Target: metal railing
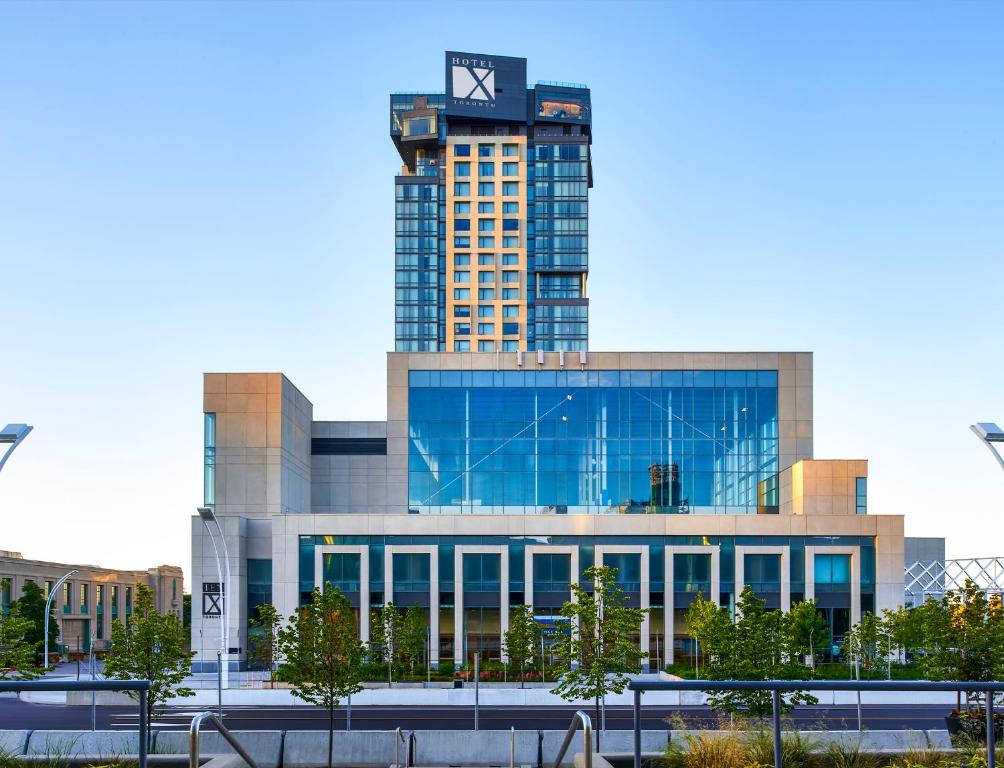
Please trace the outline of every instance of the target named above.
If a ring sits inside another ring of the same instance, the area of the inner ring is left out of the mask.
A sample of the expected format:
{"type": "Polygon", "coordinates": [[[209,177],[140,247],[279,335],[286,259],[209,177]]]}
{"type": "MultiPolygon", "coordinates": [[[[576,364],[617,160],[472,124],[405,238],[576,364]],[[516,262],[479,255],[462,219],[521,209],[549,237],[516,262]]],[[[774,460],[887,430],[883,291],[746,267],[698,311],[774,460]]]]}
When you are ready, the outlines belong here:
{"type": "Polygon", "coordinates": [[[1004,692],[1004,681],[982,682],[947,681],[860,681],[856,680],[756,681],[723,681],[673,680],[669,681],[631,681],[627,687],[634,692],[633,712],[634,768],[641,768],[641,694],[647,691],[698,691],[707,692],[730,691],[770,691],[772,698],[772,729],[774,753],[774,768],[782,768],[781,692],[789,692],[819,690],[826,691],[928,692],[937,691],[968,691],[986,693],[986,768],[995,768],[995,729],[993,698],[995,693],[1004,692]]]}
{"type": "MultiPolygon", "coordinates": [[[[560,768],[561,763],[570,745],[575,732],[581,723],[583,733],[584,759],[584,768],[592,768],[592,726],[590,717],[580,709],[574,713],[573,718],[555,758],[552,768],[560,768]]],[[[636,733],[636,742],[640,745],[639,737],[636,733]]],[[[640,768],[637,762],[635,768],[640,768]]]]}
{"type": "Polygon", "coordinates": [[[147,768],[148,747],[147,738],[147,701],[151,685],[149,680],[85,680],[75,681],[43,680],[0,680],[0,692],[61,691],[106,691],[125,692],[138,691],[138,768],[147,768]]]}
{"type": "Polygon", "coordinates": [[[205,720],[210,720],[216,727],[225,740],[229,743],[250,768],[258,768],[255,762],[232,733],[212,711],[205,711],[195,715],[191,723],[189,733],[189,768],[199,768],[200,760],[200,731],[202,724],[205,720]]]}
{"type": "Polygon", "coordinates": [[[414,731],[409,731],[406,739],[402,729],[399,725],[395,730],[395,764],[396,768],[402,768],[400,752],[401,743],[405,744],[406,750],[406,755],[405,759],[407,768],[414,768],[416,757],[416,739],[414,731]]]}

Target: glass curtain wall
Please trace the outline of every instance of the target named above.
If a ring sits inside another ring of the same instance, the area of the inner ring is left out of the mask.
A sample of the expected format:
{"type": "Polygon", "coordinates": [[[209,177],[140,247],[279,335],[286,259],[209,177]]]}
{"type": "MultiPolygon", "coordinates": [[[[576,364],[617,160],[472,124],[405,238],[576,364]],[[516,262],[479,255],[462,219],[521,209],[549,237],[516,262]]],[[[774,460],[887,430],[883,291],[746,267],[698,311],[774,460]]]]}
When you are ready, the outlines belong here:
{"type": "Polygon", "coordinates": [[[601,513],[748,514],[777,512],[778,427],[776,371],[524,371],[490,372],[410,371],[409,499],[412,512],[428,514],[597,514],[601,513]]]}

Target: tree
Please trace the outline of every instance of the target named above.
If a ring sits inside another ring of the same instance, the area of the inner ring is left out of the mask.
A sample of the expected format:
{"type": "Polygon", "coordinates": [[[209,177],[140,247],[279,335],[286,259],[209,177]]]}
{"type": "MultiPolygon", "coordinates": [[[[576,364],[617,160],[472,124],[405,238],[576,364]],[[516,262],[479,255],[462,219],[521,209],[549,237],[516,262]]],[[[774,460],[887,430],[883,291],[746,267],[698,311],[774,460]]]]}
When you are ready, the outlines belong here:
{"type": "MultiPolygon", "coordinates": [[[[504,634],[503,643],[506,656],[509,664],[521,673],[527,662],[533,660],[538,632],[537,624],[534,619],[532,608],[526,605],[521,605],[514,612],[511,618],[509,628],[504,634]]],[[[520,688],[525,687],[525,679],[520,674],[520,688]]]]}
{"type": "Polygon", "coordinates": [[[814,675],[816,651],[820,649],[825,649],[829,644],[829,636],[827,623],[823,615],[818,611],[814,600],[797,602],[792,605],[790,611],[791,639],[793,650],[799,657],[808,656],[812,658],[812,667],[814,675]]]}
{"type": "MultiPolygon", "coordinates": [[[[552,648],[559,659],[559,680],[553,692],[568,700],[593,698],[598,723],[600,699],[608,693],[621,693],[629,681],[628,674],[640,672],[643,655],[630,638],[640,631],[646,610],[628,607],[628,598],[616,585],[617,568],[603,566],[587,568],[584,578],[595,586],[592,595],[575,582],[571,584],[573,599],[563,605],[559,615],[569,619],[569,629],[552,648]]],[[[600,728],[596,732],[596,749],[600,748],[600,728]]]]}
{"type": "MultiPolygon", "coordinates": [[[[33,581],[24,582],[22,589],[22,596],[12,604],[12,609],[16,606],[21,617],[29,621],[31,625],[25,637],[25,642],[29,643],[44,667],[48,665],[48,657],[43,651],[42,647],[44,643],[44,620],[46,597],[41,587],[33,581]]],[[[59,635],[59,628],[54,613],[54,606],[50,606],[49,617],[49,653],[58,650],[57,639],[59,635]]]]}
{"type": "Polygon", "coordinates": [[[282,622],[282,618],[274,606],[267,604],[257,606],[256,614],[249,622],[252,630],[248,636],[248,650],[249,660],[257,666],[268,670],[270,685],[274,688],[275,671],[280,658],[278,652],[279,638],[282,622]]]}
{"type": "Polygon", "coordinates": [[[32,622],[21,614],[16,600],[6,612],[0,612],[0,679],[33,679],[41,676],[44,670],[36,666],[36,650],[34,644],[28,639],[33,627],[32,622]]]}
{"type": "Polygon", "coordinates": [[[920,618],[921,614],[915,609],[900,606],[894,609],[884,609],[882,613],[882,623],[884,630],[888,633],[891,645],[898,650],[900,663],[904,663],[908,656],[912,656],[923,644],[923,628],[920,618]]]}
{"type": "MultiPolygon", "coordinates": [[[[186,638],[182,622],[174,613],[161,614],[156,610],[151,588],[139,583],[136,587],[133,611],[125,624],[116,619],[112,622],[110,644],[105,659],[104,671],[107,678],[121,680],[149,680],[151,685],[147,698],[147,739],[150,743],[155,707],[174,697],[186,697],[196,695],[192,689],[182,686],[183,681],[191,674],[191,660],[195,653],[186,650],[186,638]]],[[[139,692],[128,692],[131,697],[138,698],[139,692]]]]}
{"type": "Polygon", "coordinates": [[[842,644],[845,654],[850,658],[857,657],[865,674],[866,679],[870,677],[873,671],[881,665],[882,658],[888,656],[888,649],[885,644],[880,643],[884,631],[880,619],[870,612],[866,612],[857,623],[845,634],[842,644]]]}
{"type": "Polygon", "coordinates": [[[703,593],[699,592],[686,615],[689,634],[694,640],[697,646],[695,675],[700,678],[699,668],[701,652],[711,656],[724,646],[724,635],[730,632],[732,623],[727,612],[723,610],[713,600],[704,600],[703,593]]]}
{"type": "Polygon", "coordinates": [[[378,612],[374,612],[371,642],[371,649],[372,657],[376,660],[385,662],[388,667],[388,687],[392,687],[393,664],[396,659],[397,648],[402,622],[400,613],[392,602],[388,602],[378,612]]]}
{"type": "MultiPolygon", "coordinates": [[[[708,658],[704,676],[710,680],[794,680],[805,679],[809,671],[801,662],[791,614],[776,610],[767,610],[765,601],[757,597],[750,586],[746,585],[736,605],[736,620],[731,622],[726,608],[709,611],[704,601],[696,601],[688,613],[688,618],[701,638],[708,658]]],[[[762,717],[771,712],[772,700],[770,691],[708,691],[710,705],[715,709],[731,714],[762,717]]],[[[817,699],[804,691],[781,693],[782,710],[786,712],[800,703],[816,703],[817,699]]]]}
{"type": "Polygon", "coordinates": [[[417,605],[412,605],[407,610],[398,625],[398,636],[396,644],[396,649],[399,660],[410,668],[410,672],[414,673],[415,665],[420,659],[425,648],[427,638],[426,623],[423,609],[417,605]]]}
{"type": "Polygon", "coordinates": [[[329,725],[327,766],[332,767],[333,751],[334,711],[340,701],[361,689],[362,663],[365,656],[365,648],[359,640],[354,613],[348,598],[328,583],[323,592],[315,588],[310,602],[289,618],[288,623],[279,633],[279,650],[285,660],[280,670],[280,678],[291,684],[293,695],[309,703],[327,709],[329,725]]]}

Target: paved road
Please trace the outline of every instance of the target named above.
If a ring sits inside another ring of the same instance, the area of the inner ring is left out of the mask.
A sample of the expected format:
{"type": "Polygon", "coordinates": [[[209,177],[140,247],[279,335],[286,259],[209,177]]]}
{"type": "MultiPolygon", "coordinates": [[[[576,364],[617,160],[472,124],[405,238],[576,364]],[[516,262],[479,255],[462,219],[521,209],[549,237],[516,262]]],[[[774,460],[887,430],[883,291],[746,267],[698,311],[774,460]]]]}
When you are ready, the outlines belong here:
{"type": "MultiPolygon", "coordinates": [[[[398,706],[356,706],[352,713],[352,728],[359,730],[390,730],[398,726],[409,729],[473,729],[473,708],[456,706],[414,708],[398,706]]],[[[90,729],[91,707],[25,703],[11,698],[0,698],[0,722],[5,729],[90,729]]],[[[230,728],[238,730],[310,730],[327,728],[327,712],[313,707],[258,707],[226,707],[226,722],[230,728]]],[[[565,729],[576,707],[480,707],[480,727],[484,729],[565,729]]],[[[947,705],[864,705],[864,724],[867,729],[943,729],[947,705]]],[[[790,718],[805,728],[822,727],[833,729],[856,728],[856,709],[852,706],[797,707],[790,718]]],[[[705,706],[653,707],[643,708],[643,728],[663,728],[667,719],[682,717],[691,726],[712,725],[717,719],[705,706]]],[[[116,706],[97,707],[98,729],[130,729],[136,726],[136,708],[116,706]]],[[[165,708],[156,723],[158,728],[186,730],[196,708],[165,708]]],[[[632,713],[630,707],[607,707],[607,728],[631,729],[632,713]]],[[[342,707],[335,715],[336,729],[345,729],[345,711],[342,707]]]]}

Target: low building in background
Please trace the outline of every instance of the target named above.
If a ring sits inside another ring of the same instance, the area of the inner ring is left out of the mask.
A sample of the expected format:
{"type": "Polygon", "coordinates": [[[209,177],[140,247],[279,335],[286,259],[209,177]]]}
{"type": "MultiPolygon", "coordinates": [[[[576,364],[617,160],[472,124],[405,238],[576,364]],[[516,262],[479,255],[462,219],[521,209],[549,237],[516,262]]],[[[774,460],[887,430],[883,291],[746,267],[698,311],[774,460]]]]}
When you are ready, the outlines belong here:
{"type": "Polygon", "coordinates": [[[31,581],[37,584],[46,596],[60,578],[74,569],[78,572],[61,586],[53,600],[54,612],[60,631],[58,642],[69,651],[89,651],[93,644],[95,651],[107,648],[111,633],[111,622],[116,619],[123,621],[131,614],[137,585],[144,584],[152,590],[157,610],[163,613],[174,613],[181,619],[183,603],[183,571],[179,566],[163,565],[141,571],[109,569],[91,565],[57,563],[26,559],[18,552],[0,551],[0,609],[6,610],[12,602],[21,596],[25,582],[31,581]]]}

